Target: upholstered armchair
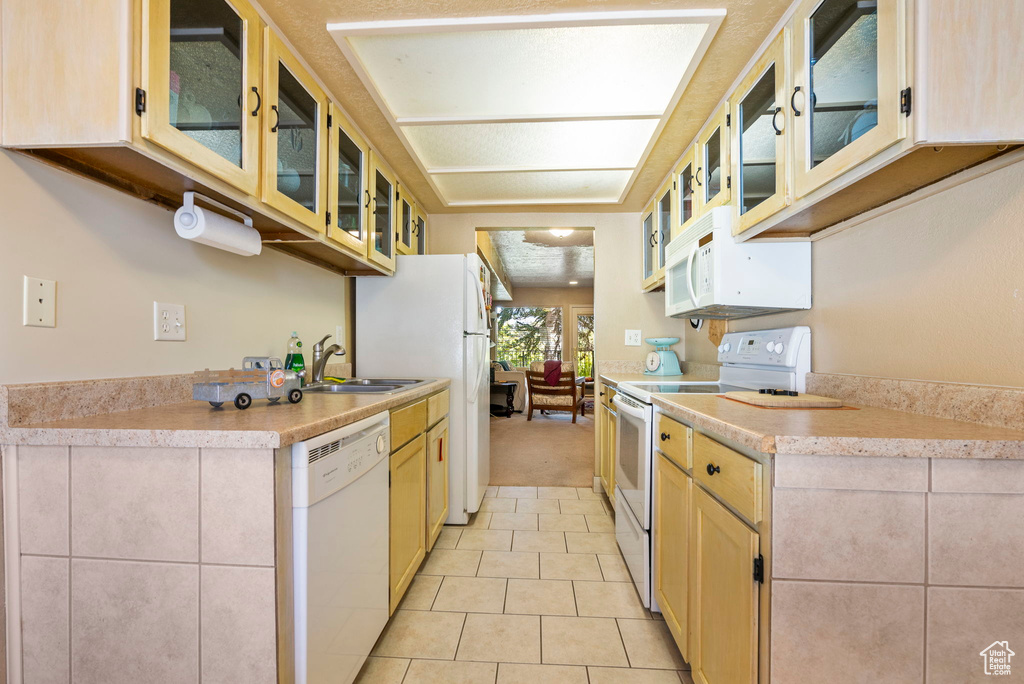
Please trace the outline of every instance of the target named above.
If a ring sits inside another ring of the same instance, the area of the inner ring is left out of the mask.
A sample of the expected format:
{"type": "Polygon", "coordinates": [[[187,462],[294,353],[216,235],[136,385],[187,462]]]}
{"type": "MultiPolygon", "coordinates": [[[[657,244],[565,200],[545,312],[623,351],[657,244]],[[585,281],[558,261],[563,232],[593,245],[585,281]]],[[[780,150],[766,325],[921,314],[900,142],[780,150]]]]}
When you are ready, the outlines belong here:
{"type": "Polygon", "coordinates": [[[570,362],[562,362],[561,367],[561,373],[557,383],[553,386],[548,383],[544,376],[544,361],[532,363],[526,374],[530,401],[528,420],[532,420],[533,410],[548,411],[564,411],[572,413],[572,422],[576,423],[577,413],[585,416],[585,406],[583,402],[583,387],[576,383],[574,364],[570,362]]]}
{"type": "MultiPolygon", "coordinates": [[[[518,412],[525,411],[527,403],[527,388],[526,373],[525,369],[519,369],[508,367],[507,362],[501,362],[491,363],[494,370],[494,382],[514,382],[518,385],[515,390],[513,404],[513,409],[518,412]]],[[[500,404],[504,404],[504,397],[502,397],[500,404]]]]}

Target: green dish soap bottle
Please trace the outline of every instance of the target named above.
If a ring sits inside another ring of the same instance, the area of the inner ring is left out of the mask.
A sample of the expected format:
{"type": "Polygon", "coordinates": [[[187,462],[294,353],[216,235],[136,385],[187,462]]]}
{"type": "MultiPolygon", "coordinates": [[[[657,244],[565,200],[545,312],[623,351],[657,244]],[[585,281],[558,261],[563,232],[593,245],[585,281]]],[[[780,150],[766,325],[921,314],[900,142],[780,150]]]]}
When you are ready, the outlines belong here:
{"type": "MultiPolygon", "coordinates": [[[[298,338],[296,330],[292,334],[288,342],[288,351],[285,363],[285,368],[300,374],[305,370],[305,366],[302,351],[302,341],[298,338]]],[[[305,378],[300,375],[301,385],[305,385],[305,378]]]]}

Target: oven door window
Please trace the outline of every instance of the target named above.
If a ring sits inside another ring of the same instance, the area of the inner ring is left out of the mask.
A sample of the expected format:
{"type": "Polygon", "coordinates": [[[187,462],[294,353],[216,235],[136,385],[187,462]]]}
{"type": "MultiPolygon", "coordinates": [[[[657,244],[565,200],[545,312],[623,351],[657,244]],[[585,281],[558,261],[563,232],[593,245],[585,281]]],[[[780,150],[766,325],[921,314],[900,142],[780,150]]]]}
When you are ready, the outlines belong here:
{"type": "Polygon", "coordinates": [[[646,460],[645,454],[646,444],[646,423],[641,419],[629,415],[621,408],[618,413],[617,423],[616,483],[626,503],[640,522],[647,520],[645,508],[645,494],[647,483],[646,460]]]}

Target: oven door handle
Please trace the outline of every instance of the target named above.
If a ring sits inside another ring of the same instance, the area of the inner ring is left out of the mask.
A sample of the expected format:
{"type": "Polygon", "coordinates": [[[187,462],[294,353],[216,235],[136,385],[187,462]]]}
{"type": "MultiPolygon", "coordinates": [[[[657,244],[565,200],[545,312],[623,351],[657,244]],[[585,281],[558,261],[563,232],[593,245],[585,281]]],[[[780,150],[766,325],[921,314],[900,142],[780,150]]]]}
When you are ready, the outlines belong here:
{"type": "Polygon", "coordinates": [[[645,413],[643,409],[635,407],[620,400],[618,396],[614,396],[612,400],[613,404],[617,407],[621,414],[623,414],[634,417],[643,422],[646,420],[645,413]]]}

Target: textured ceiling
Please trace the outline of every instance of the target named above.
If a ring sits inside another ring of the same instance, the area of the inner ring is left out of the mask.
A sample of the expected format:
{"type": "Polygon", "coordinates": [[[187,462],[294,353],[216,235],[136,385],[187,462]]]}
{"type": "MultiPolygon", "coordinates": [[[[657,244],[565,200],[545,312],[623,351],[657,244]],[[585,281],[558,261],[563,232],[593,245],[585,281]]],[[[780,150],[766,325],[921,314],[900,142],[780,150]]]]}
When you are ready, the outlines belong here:
{"type": "Polygon", "coordinates": [[[593,231],[577,229],[567,236],[557,237],[547,229],[527,230],[498,230],[489,232],[492,247],[500,260],[514,291],[518,287],[569,287],[569,281],[577,281],[579,287],[593,287],[594,265],[593,231]]]}
{"type": "MultiPolygon", "coordinates": [[[[583,10],[680,9],[724,8],[728,12],[725,20],[622,205],[547,205],[544,211],[640,211],[703,122],[790,4],[791,0],[678,0],[674,1],[554,0],[363,0],[259,0],[266,13],[300,53],[428,212],[438,213],[444,209],[417,166],[326,29],[328,23],[398,19],[534,14],[583,10]]],[[[489,211],[536,211],[536,207],[491,207],[489,211]]],[[[479,207],[465,207],[461,211],[480,212],[479,207]]],[[[458,213],[460,208],[447,208],[448,213],[458,213]]]]}

